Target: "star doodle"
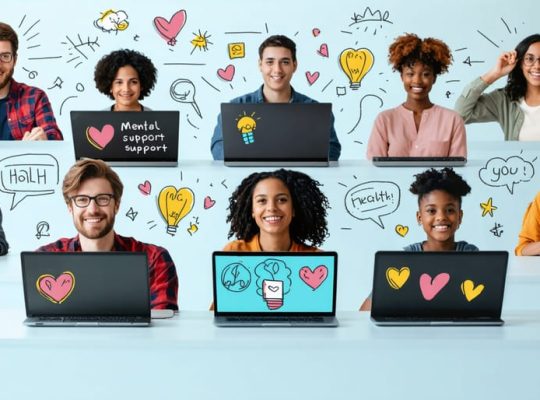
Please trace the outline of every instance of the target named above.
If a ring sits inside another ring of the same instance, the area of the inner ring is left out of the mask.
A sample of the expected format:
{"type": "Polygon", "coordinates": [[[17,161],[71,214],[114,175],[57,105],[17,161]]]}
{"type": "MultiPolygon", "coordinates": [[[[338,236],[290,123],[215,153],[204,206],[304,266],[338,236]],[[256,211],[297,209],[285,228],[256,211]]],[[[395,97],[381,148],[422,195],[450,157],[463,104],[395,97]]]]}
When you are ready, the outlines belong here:
{"type": "Polygon", "coordinates": [[[480,207],[482,208],[482,217],[485,217],[488,212],[490,216],[493,217],[493,211],[497,210],[497,207],[492,204],[492,199],[491,197],[484,203],[480,203],[480,207]]]}

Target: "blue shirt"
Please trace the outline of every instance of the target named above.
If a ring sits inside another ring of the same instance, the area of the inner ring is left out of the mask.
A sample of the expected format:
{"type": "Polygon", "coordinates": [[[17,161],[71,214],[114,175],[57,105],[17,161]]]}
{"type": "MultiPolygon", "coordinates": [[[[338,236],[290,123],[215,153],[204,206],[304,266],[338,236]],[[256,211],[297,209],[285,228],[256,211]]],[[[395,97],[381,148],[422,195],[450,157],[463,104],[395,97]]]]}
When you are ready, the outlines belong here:
{"type": "MultiPolygon", "coordinates": [[[[457,243],[456,241],[456,246],[455,251],[459,252],[474,251],[479,251],[479,250],[475,245],[467,243],[466,241],[458,241],[457,243]]],[[[423,252],[423,242],[418,242],[404,247],[404,251],[423,252]]]]}
{"type": "MultiPolygon", "coordinates": [[[[223,145],[222,119],[219,113],[216,127],[215,127],[211,142],[211,150],[214,160],[224,160],[223,145]]],[[[341,152],[341,147],[334,126],[334,117],[332,113],[331,120],[331,127],[329,145],[329,161],[336,161],[339,159],[341,152]]],[[[246,94],[231,100],[231,103],[264,103],[263,89],[263,85],[259,89],[254,92],[246,94]]],[[[291,87],[291,103],[316,103],[318,102],[302,94],[297,92],[291,87]]]]}
{"type": "Polygon", "coordinates": [[[13,140],[13,136],[12,138],[11,133],[7,120],[7,96],[6,98],[0,99],[0,140],[13,140]]]}

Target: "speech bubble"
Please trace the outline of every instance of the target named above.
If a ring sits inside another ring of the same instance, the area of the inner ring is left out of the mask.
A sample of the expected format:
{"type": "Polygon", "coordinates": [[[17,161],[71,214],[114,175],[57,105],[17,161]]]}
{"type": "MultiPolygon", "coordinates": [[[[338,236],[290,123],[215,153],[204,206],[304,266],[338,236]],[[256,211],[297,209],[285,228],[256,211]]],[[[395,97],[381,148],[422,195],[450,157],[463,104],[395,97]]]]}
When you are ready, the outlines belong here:
{"type": "Polygon", "coordinates": [[[6,193],[13,194],[11,209],[12,210],[24,199],[29,196],[42,196],[54,193],[59,181],[59,171],[58,162],[56,158],[49,154],[33,154],[29,153],[6,157],[0,161],[0,191],[6,193]]]}
{"type": "Polygon", "coordinates": [[[371,220],[382,228],[385,228],[381,218],[383,216],[388,215],[396,211],[400,203],[400,189],[398,185],[392,182],[378,181],[370,181],[358,185],[350,189],[345,196],[345,206],[348,213],[355,218],[361,220],[371,220]]]}
{"type": "Polygon", "coordinates": [[[514,190],[514,185],[523,182],[529,182],[533,177],[535,172],[533,164],[530,162],[525,160],[519,156],[512,156],[506,159],[498,157],[490,159],[484,167],[479,170],[479,177],[482,182],[488,186],[495,187],[505,186],[509,191],[512,195],[514,190]]]}
{"type": "Polygon", "coordinates": [[[196,90],[193,82],[187,79],[177,79],[171,84],[170,91],[171,98],[176,101],[180,103],[190,103],[201,119],[202,115],[198,105],[197,104],[195,98],[196,90]]]}

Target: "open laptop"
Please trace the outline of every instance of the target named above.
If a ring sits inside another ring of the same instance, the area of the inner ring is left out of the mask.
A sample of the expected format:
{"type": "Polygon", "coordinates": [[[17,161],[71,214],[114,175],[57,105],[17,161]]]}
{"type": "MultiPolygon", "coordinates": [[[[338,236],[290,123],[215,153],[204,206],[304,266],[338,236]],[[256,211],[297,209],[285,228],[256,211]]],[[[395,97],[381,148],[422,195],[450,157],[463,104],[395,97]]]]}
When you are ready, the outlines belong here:
{"type": "Polygon", "coordinates": [[[379,167],[460,167],[465,166],[467,159],[464,157],[455,156],[447,157],[417,157],[419,156],[411,157],[385,157],[379,156],[371,158],[373,165],[379,167]]]}
{"type": "Polygon", "coordinates": [[[375,254],[371,318],[378,325],[503,325],[501,316],[508,258],[508,251],[451,252],[422,252],[380,251],[375,254]]]}
{"type": "Polygon", "coordinates": [[[150,322],[150,301],[147,257],[145,252],[22,252],[21,256],[24,293],[27,318],[24,323],[30,326],[148,326],[150,322]]]}
{"type": "Polygon", "coordinates": [[[224,163],[228,166],[329,166],[329,141],[331,126],[332,112],[330,103],[288,103],[284,104],[268,103],[221,103],[222,128],[224,151],[224,163]]]}
{"type": "Polygon", "coordinates": [[[179,111],[154,111],[132,112],[90,111],[71,111],[71,118],[75,156],[77,160],[84,158],[101,159],[114,166],[175,166],[178,162],[179,123],[179,111]]]}
{"type": "Polygon", "coordinates": [[[213,252],[213,283],[215,324],[219,326],[323,326],[333,327],[339,325],[335,316],[336,305],[337,253],[331,252],[297,253],[283,252],[213,252]]]}

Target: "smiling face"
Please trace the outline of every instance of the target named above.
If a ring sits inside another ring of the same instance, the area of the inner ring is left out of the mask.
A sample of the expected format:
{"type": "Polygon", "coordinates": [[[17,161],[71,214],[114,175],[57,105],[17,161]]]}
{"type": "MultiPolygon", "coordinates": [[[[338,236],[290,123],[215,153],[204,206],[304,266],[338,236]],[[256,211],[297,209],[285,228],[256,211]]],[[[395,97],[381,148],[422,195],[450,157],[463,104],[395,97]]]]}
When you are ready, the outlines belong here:
{"type": "Polygon", "coordinates": [[[259,66],[264,82],[265,88],[275,92],[290,91],[290,82],[297,67],[296,61],[293,61],[292,54],[290,50],[284,47],[276,47],[273,46],[265,48],[259,61],[259,66]]]}
{"type": "MultiPolygon", "coordinates": [[[[16,55],[13,55],[12,60],[6,63],[0,61],[0,97],[5,97],[9,89],[9,84],[13,75],[16,62],[16,55]]],[[[0,54],[7,53],[13,54],[12,46],[10,41],[4,40],[0,40],[0,54]]]]}
{"type": "Polygon", "coordinates": [[[115,100],[115,111],[132,111],[134,110],[139,111],[141,107],[139,100],[141,92],[141,87],[138,72],[130,65],[126,65],[126,66],[119,68],[111,86],[110,92],[115,100]]]}
{"type": "Polygon", "coordinates": [[[294,215],[293,204],[290,192],[286,185],[280,179],[274,178],[268,178],[258,182],[254,189],[252,199],[252,216],[259,228],[261,237],[265,235],[277,235],[288,240],[289,236],[289,227],[294,215]]]}
{"type": "Polygon", "coordinates": [[[532,86],[540,89],[540,41],[535,43],[531,44],[525,54],[521,63],[521,67],[528,86],[532,86]],[[532,61],[532,65],[526,65],[525,61],[527,59],[532,61]]]}
{"type": "Polygon", "coordinates": [[[408,101],[422,102],[429,101],[429,94],[436,79],[436,77],[431,67],[417,60],[412,66],[407,66],[405,64],[402,68],[401,77],[407,96],[408,101]]]}
{"type": "Polygon", "coordinates": [[[463,213],[461,209],[459,200],[447,192],[442,190],[435,190],[424,195],[420,201],[419,208],[417,212],[417,220],[422,226],[427,235],[427,241],[424,245],[424,250],[453,250],[455,245],[454,235],[462,220],[463,213]]]}
{"type": "MultiPolygon", "coordinates": [[[[119,208],[119,202],[113,198],[107,206],[98,206],[95,200],[91,200],[87,207],[81,208],[75,205],[72,199],[68,204],[68,209],[72,215],[74,224],[79,234],[89,239],[100,239],[112,233],[115,220],[115,216],[119,208]]],[[[69,193],[69,197],[78,195],[95,196],[99,194],[113,194],[112,186],[108,180],[104,178],[90,178],[82,182],[82,183],[76,192],[69,193]]]]}

